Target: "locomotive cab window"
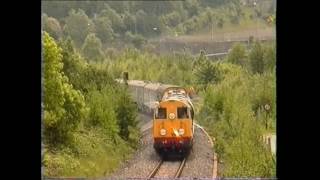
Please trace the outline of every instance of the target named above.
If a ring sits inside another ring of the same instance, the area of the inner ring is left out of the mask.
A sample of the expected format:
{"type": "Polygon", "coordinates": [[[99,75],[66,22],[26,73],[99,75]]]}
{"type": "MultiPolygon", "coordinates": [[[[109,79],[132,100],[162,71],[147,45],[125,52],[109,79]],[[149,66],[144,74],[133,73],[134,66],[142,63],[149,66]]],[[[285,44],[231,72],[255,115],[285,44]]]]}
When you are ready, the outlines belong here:
{"type": "Polygon", "coordinates": [[[188,109],[187,107],[178,107],[177,109],[178,115],[178,119],[184,119],[189,118],[188,109]]]}
{"type": "Polygon", "coordinates": [[[158,108],[157,110],[156,108],[155,117],[157,119],[166,119],[167,117],[167,113],[166,108],[158,108]]]}

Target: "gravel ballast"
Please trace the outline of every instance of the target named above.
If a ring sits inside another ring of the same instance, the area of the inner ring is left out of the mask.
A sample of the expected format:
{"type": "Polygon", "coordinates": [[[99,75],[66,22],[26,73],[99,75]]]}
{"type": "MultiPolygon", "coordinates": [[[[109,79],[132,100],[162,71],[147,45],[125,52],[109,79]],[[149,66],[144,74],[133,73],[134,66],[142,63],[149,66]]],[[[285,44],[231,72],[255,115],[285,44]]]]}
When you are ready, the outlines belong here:
{"type": "MultiPolygon", "coordinates": [[[[184,168],[181,174],[181,178],[187,177],[200,178],[212,178],[213,166],[213,153],[212,148],[207,136],[203,133],[201,129],[195,127],[194,142],[193,147],[188,157],[184,168]]],[[[112,176],[108,178],[146,178],[151,171],[155,168],[160,160],[160,158],[157,154],[153,148],[152,143],[153,143],[152,138],[151,129],[149,129],[142,138],[141,143],[141,147],[136,153],[131,160],[123,163],[119,170],[115,172],[112,176]]],[[[170,171],[167,170],[162,173],[162,171],[155,177],[169,177],[178,169],[175,166],[174,170],[170,171]]],[[[170,166],[176,163],[164,163],[163,166],[170,166]]],[[[167,168],[159,168],[162,169],[169,169],[167,168]]]]}

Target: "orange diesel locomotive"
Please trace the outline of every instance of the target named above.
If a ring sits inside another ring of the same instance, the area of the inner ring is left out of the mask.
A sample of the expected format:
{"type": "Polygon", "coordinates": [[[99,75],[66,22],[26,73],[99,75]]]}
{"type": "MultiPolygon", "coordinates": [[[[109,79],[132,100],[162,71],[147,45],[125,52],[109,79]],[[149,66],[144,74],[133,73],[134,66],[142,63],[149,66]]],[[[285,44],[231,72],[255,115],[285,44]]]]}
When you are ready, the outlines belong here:
{"type": "Polygon", "coordinates": [[[169,87],[164,90],[161,101],[156,103],[154,110],[153,129],[154,149],[161,155],[165,155],[171,152],[176,152],[182,154],[188,153],[192,146],[193,142],[193,135],[194,131],[193,126],[194,108],[186,89],[179,87],[169,87]]]}

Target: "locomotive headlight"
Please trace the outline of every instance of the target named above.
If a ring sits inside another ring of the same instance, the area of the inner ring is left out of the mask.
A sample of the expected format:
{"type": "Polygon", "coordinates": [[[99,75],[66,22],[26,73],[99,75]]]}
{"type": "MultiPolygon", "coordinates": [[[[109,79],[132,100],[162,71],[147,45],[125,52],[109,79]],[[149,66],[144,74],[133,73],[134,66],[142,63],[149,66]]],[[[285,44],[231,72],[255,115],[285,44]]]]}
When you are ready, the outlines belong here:
{"type": "Polygon", "coordinates": [[[165,134],[166,136],[166,130],[165,129],[161,129],[160,131],[160,135],[164,136],[165,134]]]}
{"type": "Polygon", "coordinates": [[[184,129],[180,128],[179,131],[178,129],[179,135],[183,135],[184,133],[184,129]]]}
{"type": "Polygon", "coordinates": [[[170,113],[169,115],[169,119],[174,119],[175,118],[175,114],[174,113],[170,113]]]}

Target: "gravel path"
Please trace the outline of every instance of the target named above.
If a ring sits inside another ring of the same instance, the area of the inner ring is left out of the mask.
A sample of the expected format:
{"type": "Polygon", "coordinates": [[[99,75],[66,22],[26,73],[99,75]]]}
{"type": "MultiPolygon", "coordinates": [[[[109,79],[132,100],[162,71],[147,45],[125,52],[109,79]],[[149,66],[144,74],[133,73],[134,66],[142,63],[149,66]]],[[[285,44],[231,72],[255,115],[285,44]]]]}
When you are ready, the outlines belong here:
{"type": "Polygon", "coordinates": [[[200,129],[196,127],[195,130],[193,147],[188,157],[184,168],[180,177],[188,177],[207,178],[212,178],[213,168],[213,151],[210,143],[207,136],[200,129]]]}

